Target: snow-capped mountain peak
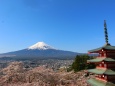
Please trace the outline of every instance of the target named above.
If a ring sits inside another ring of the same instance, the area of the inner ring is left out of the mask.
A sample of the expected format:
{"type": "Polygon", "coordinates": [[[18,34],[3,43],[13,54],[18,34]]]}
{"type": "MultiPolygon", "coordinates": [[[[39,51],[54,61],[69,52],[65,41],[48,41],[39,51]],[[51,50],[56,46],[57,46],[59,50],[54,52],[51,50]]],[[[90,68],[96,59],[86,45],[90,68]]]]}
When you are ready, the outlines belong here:
{"type": "Polygon", "coordinates": [[[29,47],[28,49],[38,49],[43,50],[50,49],[54,49],[54,48],[48,45],[43,42],[39,42],[29,47]]]}

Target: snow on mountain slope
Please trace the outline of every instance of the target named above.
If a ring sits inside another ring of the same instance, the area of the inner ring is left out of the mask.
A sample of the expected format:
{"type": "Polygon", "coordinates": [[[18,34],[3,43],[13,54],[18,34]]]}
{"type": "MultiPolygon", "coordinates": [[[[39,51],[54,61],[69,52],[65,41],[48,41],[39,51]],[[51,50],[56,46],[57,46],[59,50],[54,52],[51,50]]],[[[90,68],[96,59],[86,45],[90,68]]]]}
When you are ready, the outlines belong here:
{"type": "Polygon", "coordinates": [[[39,42],[29,47],[28,49],[34,49],[45,50],[50,49],[54,49],[54,48],[48,45],[43,42],[39,42]]]}

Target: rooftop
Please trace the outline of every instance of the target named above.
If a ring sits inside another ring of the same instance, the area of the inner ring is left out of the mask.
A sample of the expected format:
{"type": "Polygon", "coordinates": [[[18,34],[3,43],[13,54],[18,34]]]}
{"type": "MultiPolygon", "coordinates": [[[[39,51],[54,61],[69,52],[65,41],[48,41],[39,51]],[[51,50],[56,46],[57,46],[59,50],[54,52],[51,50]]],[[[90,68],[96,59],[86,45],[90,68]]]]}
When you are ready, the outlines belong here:
{"type": "Polygon", "coordinates": [[[97,58],[89,60],[86,61],[89,62],[97,62],[106,61],[111,62],[115,62],[115,59],[110,58],[106,57],[101,58],[103,57],[99,58],[101,57],[97,57],[97,58]]]}
{"type": "Polygon", "coordinates": [[[115,75],[115,71],[110,69],[100,69],[96,68],[94,69],[90,69],[87,71],[93,73],[98,74],[102,74],[111,75],[115,75]]]}
{"type": "Polygon", "coordinates": [[[115,84],[114,84],[110,82],[105,82],[97,79],[91,78],[93,79],[89,79],[87,82],[92,85],[95,86],[115,86],[115,84]]]}
{"type": "Polygon", "coordinates": [[[103,49],[108,50],[115,50],[115,46],[111,46],[110,44],[107,44],[103,46],[95,49],[90,50],[87,52],[93,53],[97,53],[101,50],[103,49]]]}

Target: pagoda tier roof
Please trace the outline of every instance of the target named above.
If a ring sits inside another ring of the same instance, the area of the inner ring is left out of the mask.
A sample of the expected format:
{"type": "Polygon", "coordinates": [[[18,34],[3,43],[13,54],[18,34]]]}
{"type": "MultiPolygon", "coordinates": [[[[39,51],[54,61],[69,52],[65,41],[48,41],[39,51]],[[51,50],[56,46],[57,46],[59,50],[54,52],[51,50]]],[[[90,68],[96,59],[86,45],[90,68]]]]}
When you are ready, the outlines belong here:
{"type": "Polygon", "coordinates": [[[101,50],[103,49],[110,50],[115,50],[115,46],[112,46],[108,44],[107,44],[103,46],[98,48],[87,51],[90,53],[97,53],[101,50]]]}
{"type": "Polygon", "coordinates": [[[97,58],[89,60],[86,61],[89,62],[97,62],[106,61],[111,62],[115,62],[115,59],[110,58],[106,57],[97,57],[97,58]]]}
{"type": "Polygon", "coordinates": [[[87,82],[93,86],[115,86],[115,84],[111,82],[107,82],[96,79],[92,78],[87,81],[87,82]]]}
{"type": "Polygon", "coordinates": [[[102,74],[111,75],[115,75],[115,71],[110,69],[104,69],[96,68],[94,69],[90,69],[87,71],[93,73],[98,74],[102,74]]]}

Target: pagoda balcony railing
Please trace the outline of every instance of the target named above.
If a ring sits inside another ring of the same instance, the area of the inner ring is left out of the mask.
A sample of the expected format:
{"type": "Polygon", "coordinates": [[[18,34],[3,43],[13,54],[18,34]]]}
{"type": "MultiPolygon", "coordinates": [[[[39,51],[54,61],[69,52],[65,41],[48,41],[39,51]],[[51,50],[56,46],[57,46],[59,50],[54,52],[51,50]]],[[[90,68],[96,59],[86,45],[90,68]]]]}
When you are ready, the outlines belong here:
{"type": "Polygon", "coordinates": [[[113,64],[109,64],[105,65],[107,64],[103,64],[100,66],[101,65],[97,65],[97,68],[107,68],[112,69],[110,68],[115,69],[115,66],[113,64]]]}
{"type": "Polygon", "coordinates": [[[97,66],[96,68],[99,69],[104,69],[104,70],[108,68],[104,67],[97,66]]]}
{"type": "Polygon", "coordinates": [[[97,79],[104,82],[107,82],[107,80],[103,78],[94,77],[97,79]]]}

